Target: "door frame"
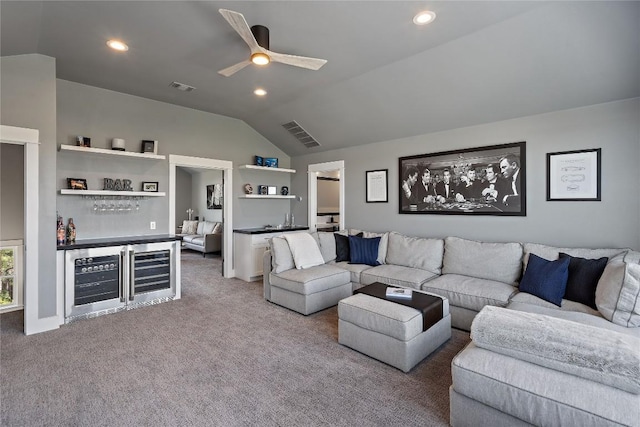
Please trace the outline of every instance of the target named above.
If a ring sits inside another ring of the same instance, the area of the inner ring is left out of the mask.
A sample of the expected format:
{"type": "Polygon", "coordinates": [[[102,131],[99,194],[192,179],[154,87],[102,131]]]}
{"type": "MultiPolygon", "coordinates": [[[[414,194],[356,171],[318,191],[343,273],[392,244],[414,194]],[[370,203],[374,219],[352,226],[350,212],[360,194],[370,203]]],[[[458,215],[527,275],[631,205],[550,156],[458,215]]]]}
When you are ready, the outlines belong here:
{"type": "Polygon", "coordinates": [[[340,211],[339,220],[339,227],[342,231],[345,227],[345,173],[344,160],[336,161],[308,165],[308,224],[310,232],[317,231],[317,177],[319,172],[323,172],[339,170],[340,176],[339,187],[340,191],[339,198],[339,207],[340,211]]]}
{"type": "Polygon", "coordinates": [[[24,247],[23,280],[24,324],[24,333],[28,335],[52,329],[58,327],[58,316],[39,319],[39,199],[39,130],[4,125],[0,125],[0,143],[24,145],[24,247]]]}
{"type": "Polygon", "coordinates": [[[223,171],[223,180],[224,184],[223,189],[223,246],[222,250],[223,264],[223,277],[232,279],[235,275],[233,268],[233,205],[232,201],[233,177],[233,162],[230,161],[188,156],[176,155],[171,154],[169,157],[169,225],[168,234],[175,234],[175,222],[176,214],[175,209],[176,175],[176,167],[180,166],[223,171]]]}

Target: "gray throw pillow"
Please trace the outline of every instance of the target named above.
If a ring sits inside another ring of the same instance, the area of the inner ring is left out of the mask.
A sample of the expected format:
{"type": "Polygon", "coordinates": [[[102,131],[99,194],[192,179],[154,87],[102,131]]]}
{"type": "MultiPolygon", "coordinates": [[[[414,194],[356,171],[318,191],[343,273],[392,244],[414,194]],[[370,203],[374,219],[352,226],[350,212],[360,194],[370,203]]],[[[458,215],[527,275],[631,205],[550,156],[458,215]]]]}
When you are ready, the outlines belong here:
{"type": "Polygon", "coordinates": [[[270,244],[272,255],[272,272],[277,274],[295,268],[294,260],[288,244],[287,240],[282,237],[274,237],[270,239],[270,244]]]}
{"type": "Polygon", "coordinates": [[[640,305],[639,301],[640,295],[640,264],[633,261],[638,258],[632,251],[631,256],[624,253],[612,258],[607,264],[597,285],[595,302],[600,313],[607,319],[616,324],[626,327],[640,327],[640,305]]]}

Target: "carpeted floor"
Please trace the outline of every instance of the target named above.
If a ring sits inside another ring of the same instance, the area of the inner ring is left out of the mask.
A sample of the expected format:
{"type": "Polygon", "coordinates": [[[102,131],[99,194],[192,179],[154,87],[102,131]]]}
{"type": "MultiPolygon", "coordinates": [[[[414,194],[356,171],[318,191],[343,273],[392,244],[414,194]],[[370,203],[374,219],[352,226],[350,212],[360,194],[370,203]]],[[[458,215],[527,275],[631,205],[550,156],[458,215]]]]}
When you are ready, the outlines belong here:
{"type": "Polygon", "coordinates": [[[453,329],[453,338],[407,374],[338,344],[336,306],[306,317],[265,301],[262,296],[262,283],[221,279],[219,258],[184,251],[182,259],[182,300],[76,322],[54,331],[27,337],[22,334],[22,311],[0,315],[0,348],[1,426],[12,426],[345,426],[446,426],[449,418],[448,388],[451,383],[450,362],[469,340],[468,333],[453,329]]]}

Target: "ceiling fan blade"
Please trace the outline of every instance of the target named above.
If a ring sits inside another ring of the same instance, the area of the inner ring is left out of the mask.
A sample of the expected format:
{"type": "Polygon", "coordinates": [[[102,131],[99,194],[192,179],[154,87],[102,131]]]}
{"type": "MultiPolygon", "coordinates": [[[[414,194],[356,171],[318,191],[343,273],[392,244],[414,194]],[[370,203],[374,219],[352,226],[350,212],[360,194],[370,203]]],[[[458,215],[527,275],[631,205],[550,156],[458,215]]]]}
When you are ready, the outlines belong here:
{"type": "Polygon", "coordinates": [[[267,50],[266,52],[270,57],[273,62],[277,62],[285,64],[299,67],[313,70],[317,70],[321,68],[327,61],[327,60],[308,57],[297,56],[295,55],[283,54],[270,51],[267,50]]]}
{"type": "Polygon", "coordinates": [[[231,26],[242,38],[250,48],[252,53],[263,50],[258,44],[252,33],[250,28],[242,14],[237,12],[225,9],[219,9],[219,11],[231,26]]]}
{"type": "Polygon", "coordinates": [[[251,64],[250,60],[245,60],[241,62],[221,70],[217,72],[226,77],[228,77],[239,71],[247,66],[251,64]]]}

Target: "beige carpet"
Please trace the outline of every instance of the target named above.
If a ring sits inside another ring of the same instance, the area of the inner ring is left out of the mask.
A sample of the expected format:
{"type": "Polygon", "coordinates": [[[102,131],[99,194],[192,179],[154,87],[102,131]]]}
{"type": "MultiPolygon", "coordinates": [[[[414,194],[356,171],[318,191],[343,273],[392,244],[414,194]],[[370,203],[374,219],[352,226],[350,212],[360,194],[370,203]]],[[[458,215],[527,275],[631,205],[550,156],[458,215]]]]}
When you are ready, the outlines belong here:
{"type": "Polygon", "coordinates": [[[450,361],[469,341],[468,333],[454,330],[452,339],[407,374],[352,350],[337,344],[337,311],[335,307],[306,317],[267,302],[262,297],[262,283],[221,279],[219,258],[184,251],[182,262],[183,296],[181,300],[77,322],[46,333],[27,337],[22,334],[22,312],[0,315],[0,348],[1,426],[317,426],[448,426],[448,387],[451,383],[450,361]]]}

